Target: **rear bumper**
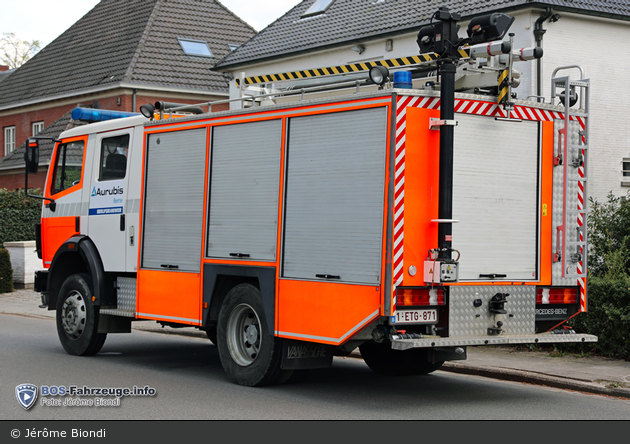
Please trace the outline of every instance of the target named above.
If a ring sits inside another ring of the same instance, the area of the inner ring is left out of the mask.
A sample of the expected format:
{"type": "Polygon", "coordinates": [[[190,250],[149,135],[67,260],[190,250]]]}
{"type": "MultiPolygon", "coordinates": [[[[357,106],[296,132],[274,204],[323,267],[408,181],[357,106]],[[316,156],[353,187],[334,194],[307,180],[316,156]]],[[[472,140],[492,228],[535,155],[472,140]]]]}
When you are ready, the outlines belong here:
{"type": "Polygon", "coordinates": [[[448,338],[436,337],[427,337],[420,339],[392,339],[392,349],[405,350],[413,348],[422,348],[445,347],[496,345],[538,344],[565,343],[597,342],[597,336],[586,334],[564,334],[543,333],[531,335],[503,335],[488,337],[452,337],[448,338]]]}

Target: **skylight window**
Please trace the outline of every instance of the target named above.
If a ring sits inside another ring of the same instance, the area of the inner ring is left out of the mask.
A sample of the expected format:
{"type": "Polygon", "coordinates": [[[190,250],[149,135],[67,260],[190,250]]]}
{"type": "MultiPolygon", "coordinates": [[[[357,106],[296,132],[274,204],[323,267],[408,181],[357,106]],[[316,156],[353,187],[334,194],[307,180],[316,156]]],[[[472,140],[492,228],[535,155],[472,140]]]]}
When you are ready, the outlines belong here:
{"type": "Polygon", "coordinates": [[[333,2],[335,0],[315,0],[314,4],[300,17],[307,17],[316,15],[324,13],[333,2]]]}
{"type": "Polygon", "coordinates": [[[206,41],[199,40],[185,39],[177,38],[184,52],[189,55],[207,57],[214,57],[206,41]]]}

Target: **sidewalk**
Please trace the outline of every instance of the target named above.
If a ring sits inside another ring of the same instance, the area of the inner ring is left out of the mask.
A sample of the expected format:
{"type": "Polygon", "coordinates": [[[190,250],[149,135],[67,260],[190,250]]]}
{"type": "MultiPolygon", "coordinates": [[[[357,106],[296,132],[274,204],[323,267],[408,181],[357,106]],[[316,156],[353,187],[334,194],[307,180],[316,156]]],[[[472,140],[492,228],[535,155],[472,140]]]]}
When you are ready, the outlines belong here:
{"type": "MultiPolygon", "coordinates": [[[[454,361],[445,363],[441,370],[446,371],[547,386],[618,397],[630,398],[630,362],[619,360],[612,360],[600,357],[579,357],[567,354],[563,356],[551,356],[549,352],[537,351],[527,351],[525,347],[486,346],[486,347],[468,347],[468,359],[464,361],[454,361]]],[[[55,312],[39,308],[41,301],[38,293],[31,290],[17,290],[10,294],[0,294],[0,314],[12,314],[33,317],[54,319],[55,312]]],[[[161,326],[153,322],[145,322],[134,325],[133,329],[160,333],[186,335],[206,338],[205,333],[194,328],[175,329],[161,326]]],[[[360,353],[356,350],[350,356],[361,359],[360,353]]]]}

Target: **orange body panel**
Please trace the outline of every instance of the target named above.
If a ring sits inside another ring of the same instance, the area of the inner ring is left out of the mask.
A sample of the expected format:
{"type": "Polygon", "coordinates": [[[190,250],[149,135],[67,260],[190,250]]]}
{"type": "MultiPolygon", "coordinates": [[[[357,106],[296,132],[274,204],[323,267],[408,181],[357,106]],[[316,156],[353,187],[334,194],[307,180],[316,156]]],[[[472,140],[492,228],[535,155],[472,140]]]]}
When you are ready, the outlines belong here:
{"type": "Polygon", "coordinates": [[[279,292],[276,299],[279,314],[277,336],[334,344],[342,343],[347,339],[378,316],[380,311],[380,287],[321,282],[299,281],[286,280],[282,279],[278,282],[279,292]]]}
{"type": "Polygon", "coordinates": [[[49,217],[41,219],[42,239],[46,240],[42,244],[42,257],[45,268],[49,267],[55,254],[61,245],[72,236],[79,234],[76,230],[76,216],[70,216],[68,217],[49,217]]]}
{"type": "Polygon", "coordinates": [[[552,281],[552,244],[554,237],[552,222],[553,180],[553,159],[554,155],[553,151],[554,141],[554,122],[548,121],[542,123],[541,183],[541,198],[540,221],[541,246],[540,251],[540,283],[543,285],[551,285],[552,281]]]}
{"type": "Polygon", "coordinates": [[[139,270],[137,274],[137,301],[136,310],[138,318],[164,320],[195,325],[201,325],[201,275],[197,273],[187,273],[170,271],[150,270],[139,270]]]}
{"type": "Polygon", "coordinates": [[[407,111],[407,134],[405,156],[405,235],[403,243],[405,267],[403,281],[404,286],[424,286],[423,266],[428,254],[428,250],[437,247],[438,224],[430,220],[438,218],[439,168],[439,131],[429,129],[429,118],[439,118],[439,110],[409,107],[407,111]],[[408,269],[413,264],[417,270],[417,274],[413,276],[409,275],[408,269]]]}

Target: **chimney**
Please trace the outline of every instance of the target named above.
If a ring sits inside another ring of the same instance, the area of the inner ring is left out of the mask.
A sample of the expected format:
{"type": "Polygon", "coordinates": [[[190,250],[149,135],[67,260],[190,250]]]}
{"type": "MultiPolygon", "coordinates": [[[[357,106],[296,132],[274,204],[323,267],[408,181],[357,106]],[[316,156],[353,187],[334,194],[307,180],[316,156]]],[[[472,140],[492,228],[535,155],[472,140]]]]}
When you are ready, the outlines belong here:
{"type": "Polygon", "coordinates": [[[0,65],[0,72],[8,71],[10,68],[9,66],[5,65],[0,65]]]}

